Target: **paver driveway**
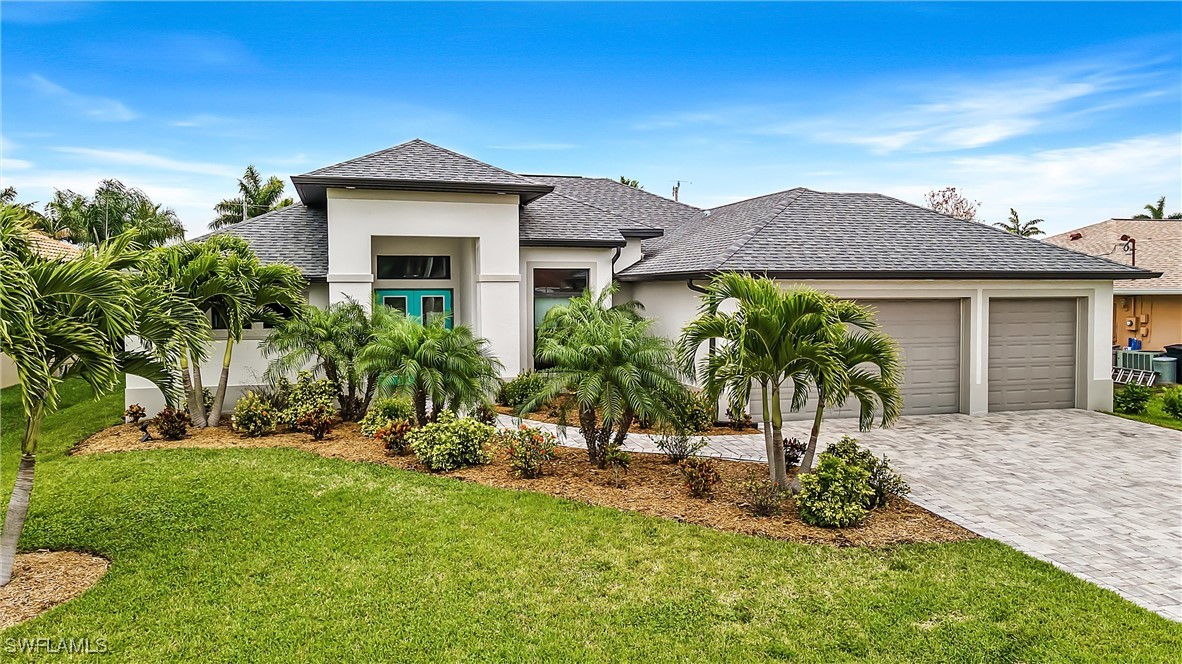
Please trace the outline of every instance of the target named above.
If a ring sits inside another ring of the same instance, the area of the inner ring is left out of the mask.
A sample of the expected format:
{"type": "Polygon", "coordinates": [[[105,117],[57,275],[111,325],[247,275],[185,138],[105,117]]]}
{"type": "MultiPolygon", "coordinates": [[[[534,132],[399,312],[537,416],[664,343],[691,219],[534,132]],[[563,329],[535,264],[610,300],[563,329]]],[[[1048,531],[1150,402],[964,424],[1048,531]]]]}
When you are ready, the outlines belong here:
{"type": "MultiPolygon", "coordinates": [[[[879,454],[886,454],[912,487],[911,500],[984,536],[994,538],[1117,593],[1142,606],[1176,620],[1182,620],[1182,433],[1101,413],[1078,410],[995,413],[980,416],[950,415],[903,417],[892,429],[858,433],[856,420],[828,420],[822,434],[822,443],[849,432],[879,454]]],[[[713,437],[707,453],[725,458],[766,459],[762,435],[713,437]]],[[[628,448],[640,451],[657,451],[649,436],[629,436],[628,448]]],[[[785,423],[785,435],[807,437],[808,423],[785,423]]],[[[567,429],[570,444],[582,444],[574,429],[567,429]]]]}

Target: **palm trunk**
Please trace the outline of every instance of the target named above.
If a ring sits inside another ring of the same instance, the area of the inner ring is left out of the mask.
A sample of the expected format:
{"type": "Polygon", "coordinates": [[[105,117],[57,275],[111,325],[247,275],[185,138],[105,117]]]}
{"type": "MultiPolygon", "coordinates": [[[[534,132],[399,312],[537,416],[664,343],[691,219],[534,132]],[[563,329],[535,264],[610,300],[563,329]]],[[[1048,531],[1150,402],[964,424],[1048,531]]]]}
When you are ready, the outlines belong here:
{"type": "MultiPolygon", "coordinates": [[[[192,398],[192,383],[189,368],[187,351],[182,352],[180,360],[180,367],[182,378],[183,391],[186,396],[186,401],[191,402],[192,398]]],[[[171,403],[165,404],[171,408],[175,405],[171,403]]],[[[192,412],[190,408],[190,417],[192,420],[192,412]]]]}
{"type": "Polygon", "coordinates": [[[44,413],[44,404],[39,400],[26,425],[26,429],[21,447],[22,453],[17,475],[0,536],[0,587],[7,585],[11,580],[18,544],[28,514],[33,486],[37,442],[44,413]]]}
{"type": "Polygon", "coordinates": [[[413,398],[414,402],[415,414],[417,426],[423,426],[427,423],[426,400],[426,394],[421,390],[415,390],[413,398]]]}
{"type": "Polygon", "coordinates": [[[579,417],[580,431],[584,438],[588,453],[589,461],[595,466],[600,467],[600,455],[597,447],[598,433],[596,425],[596,416],[594,410],[579,406],[579,417]]]}
{"type": "Polygon", "coordinates": [[[779,382],[774,382],[772,388],[771,406],[772,412],[771,417],[773,442],[774,480],[782,489],[788,485],[782,428],[782,409],[780,395],[781,388],[779,382]]]}
{"type": "Polygon", "coordinates": [[[792,490],[797,493],[800,489],[800,483],[799,479],[801,475],[811,472],[811,468],[814,458],[818,442],[820,430],[823,418],[824,408],[824,400],[819,395],[817,409],[813,423],[811,428],[809,441],[799,467],[798,472],[792,483],[792,490]]]}
{"type": "Polygon", "coordinates": [[[227,389],[232,356],[234,345],[234,340],[228,338],[220,375],[218,385],[214,396],[213,405],[209,417],[209,425],[215,427],[219,425],[227,389]]]}
{"type": "Polygon", "coordinates": [[[372,401],[379,378],[378,374],[368,374],[366,378],[366,387],[360,410],[357,414],[358,420],[365,415],[372,401]]]}
{"type": "Polygon", "coordinates": [[[207,427],[207,423],[203,400],[204,390],[202,382],[200,362],[192,362],[192,394],[189,395],[189,409],[192,427],[199,428],[207,427]]]}
{"type": "Polygon", "coordinates": [[[635,415],[631,412],[627,412],[624,417],[619,426],[613,441],[614,448],[621,448],[628,434],[630,428],[635,419],[635,415]]]}
{"type": "Polygon", "coordinates": [[[762,382],[760,387],[762,402],[763,430],[765,442],[765,448],[768,465],[769,475],[769,479],[775,482],[774,451],[773,440],[771,429],[772,428],[770,415],[768,386],[766,382],[762,382]]]}

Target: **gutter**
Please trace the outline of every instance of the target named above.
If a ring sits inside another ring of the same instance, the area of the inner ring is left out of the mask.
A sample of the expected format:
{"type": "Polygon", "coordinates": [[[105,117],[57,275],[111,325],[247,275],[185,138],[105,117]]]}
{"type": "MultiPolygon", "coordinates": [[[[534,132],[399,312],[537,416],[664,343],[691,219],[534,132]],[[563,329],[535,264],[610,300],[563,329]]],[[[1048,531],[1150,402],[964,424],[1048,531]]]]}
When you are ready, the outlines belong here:
{"type": "MultiPolygon", "coordinates": [[[[843,279],[854,280],[875,279],[884,280],[961,279],[984,280],[1040,279],[1049,280],[1105,280],[1150,279],[1161,277],[1163,273],[1144,270],[1133,272],[1102,272],[1088,271],[1084,272],[992,271],[964,271],[942,270],[920,271],[825,271],[821,270],[803,271],[778,271],[734,270],[738,272],[780,279],[816,280],[823,279],[843,279]]],[[[706,279],[722,271],[698,271],[621,274],[620,281],[661,281],[706,279]]]]}

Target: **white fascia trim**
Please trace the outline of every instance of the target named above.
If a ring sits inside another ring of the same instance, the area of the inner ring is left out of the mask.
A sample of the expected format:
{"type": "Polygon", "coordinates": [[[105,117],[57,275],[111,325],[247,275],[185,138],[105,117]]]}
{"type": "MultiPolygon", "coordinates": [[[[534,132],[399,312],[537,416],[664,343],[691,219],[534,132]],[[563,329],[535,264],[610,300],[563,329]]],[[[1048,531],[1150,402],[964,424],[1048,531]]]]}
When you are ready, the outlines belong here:
{"type": "Polygon", "coordinates": [[[374,279],[374,274],[364,273],[359,273],[355,274],[327,274],[326,281],[330,283],[373,283],[374,279]]]}
{"type": "Polygon", "coordinates": [[[477,281],[481,283],[496,282],[516,283],[521,281],[521,276],[518,274],[487,274],[483,273],[478,275],[477,281]]]}

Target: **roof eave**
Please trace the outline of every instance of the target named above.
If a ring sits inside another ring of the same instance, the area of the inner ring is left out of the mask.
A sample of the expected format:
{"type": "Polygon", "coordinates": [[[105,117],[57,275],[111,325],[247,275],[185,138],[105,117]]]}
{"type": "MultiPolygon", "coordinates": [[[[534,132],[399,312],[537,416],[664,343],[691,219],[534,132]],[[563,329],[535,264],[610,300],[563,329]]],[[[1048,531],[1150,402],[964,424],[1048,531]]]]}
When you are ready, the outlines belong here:
{"type": "MultiPolygon", "coordinates": [[[[962,279],[995,280],[1030,279],[1053,280],[1107,280],[1146,279],[1160,277],[1160,273],[1147,272],[1140,274],[1102,272],[986,271],[954,271],[950,270],[908,271],[805,270],[788,271],[736,270],[741,272],[780,279],[848,279],[852,280],[867,279],[962,279]]],[[[620,274],[616,277],[622,281],[651,281],[705,279],[725,270],[695,271],[620,274]]]]}
{"type": "Polygon", "coordinates": [[[553,191],[553,186],[540,184],[508,184],[421,180],[297,175],[290,177],[302,202],[309,207],[323,207],[326,203],[328,188],[473,193],[500,194],[518,194],[523,205],[553,191]]]}
{"type": "Polygon", "coordinates": [[[584,240],[564,238],[528,238],[530,239],[519,239],[519,246],[542,247],[574,247],[597,248],[611,248],[622,247],[626,245],[626,241],[596,240],[584,240]]]}

